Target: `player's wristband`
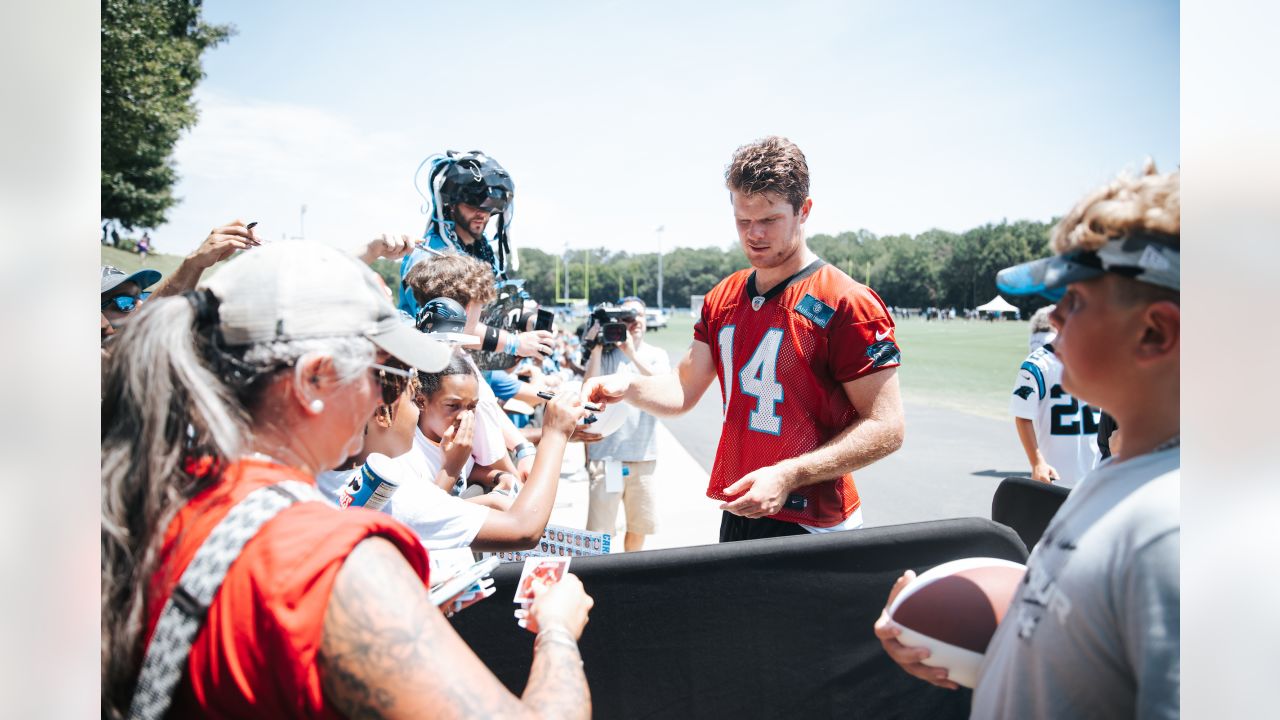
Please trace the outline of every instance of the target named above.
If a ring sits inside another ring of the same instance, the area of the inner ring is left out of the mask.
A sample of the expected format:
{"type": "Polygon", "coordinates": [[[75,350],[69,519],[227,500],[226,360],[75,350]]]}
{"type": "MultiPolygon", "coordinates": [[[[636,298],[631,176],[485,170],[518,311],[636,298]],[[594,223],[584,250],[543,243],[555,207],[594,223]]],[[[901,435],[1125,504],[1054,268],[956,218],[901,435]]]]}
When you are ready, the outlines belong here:
{"type": "Polygon", "coordinates": [[[505,354],[514,356],[517,354],[519,343],[517,335],[514,333],[508,332],[508,337],[505,348],[505,354]]]}
{"type": "Polygon", "coordinates": [[[495,327],[487,327],[481,349],[486,352],[491,352],[497,349],[499,334],[500,331],[495,327]]]}
{"type": "Polygon", "coordinates": [[[526,457],[534,455],[536,452],[536,447],[532,443],[522,442],[515,447],[514,456],[517,462],[526,457]]]}

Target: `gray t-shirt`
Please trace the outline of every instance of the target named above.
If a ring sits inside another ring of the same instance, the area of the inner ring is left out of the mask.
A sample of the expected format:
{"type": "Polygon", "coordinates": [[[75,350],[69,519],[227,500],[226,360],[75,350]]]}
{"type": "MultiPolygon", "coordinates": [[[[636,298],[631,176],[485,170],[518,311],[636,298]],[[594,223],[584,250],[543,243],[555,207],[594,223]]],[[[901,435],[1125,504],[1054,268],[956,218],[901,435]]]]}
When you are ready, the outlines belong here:
{"type": "MultiPolygon", "coordinates": [[[[650,414],[631,408],[631,412],[619,429],[604,439],[587,445],[588,460],[617,460],[629,462],[639,462],[657,459],[656,442],[656,419],[650,414]]],[[[639,360],[645,364],[653,374],[669,373],[670,363],[667,353],[662,349],[642,342],[635,352],[639,360]]],[[[639,373],[621,350],[615,347],[601,352],[601,374],[620,372],[638,375],[639,373]]]]}
{"type": "Polygon", "coordinates": [[[1052,520],[1030,556],[1027,576],[988,647],[973,697],[972,718],[1178,718],[1180,711],[1180,598],[1179,571],[1180,499],[1180,450],[1176,447],[1118,463],[1106,460],[1074,490],[1052,520]]]}

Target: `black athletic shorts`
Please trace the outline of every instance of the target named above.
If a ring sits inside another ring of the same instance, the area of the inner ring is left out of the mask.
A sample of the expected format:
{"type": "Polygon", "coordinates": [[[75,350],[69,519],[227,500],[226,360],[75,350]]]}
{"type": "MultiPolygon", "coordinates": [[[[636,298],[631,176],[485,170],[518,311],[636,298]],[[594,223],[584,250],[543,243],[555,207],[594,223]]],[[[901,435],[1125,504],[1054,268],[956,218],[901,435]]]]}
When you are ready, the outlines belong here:
{"type": "Polygon", "coordinates": [[[769,518],[750,519],[730,513],[722,510],[722,518],[719,537],[719,542],[727,542],[775,537],[810,534],[807,530],[797,523],[787,522],[769,518]]]}

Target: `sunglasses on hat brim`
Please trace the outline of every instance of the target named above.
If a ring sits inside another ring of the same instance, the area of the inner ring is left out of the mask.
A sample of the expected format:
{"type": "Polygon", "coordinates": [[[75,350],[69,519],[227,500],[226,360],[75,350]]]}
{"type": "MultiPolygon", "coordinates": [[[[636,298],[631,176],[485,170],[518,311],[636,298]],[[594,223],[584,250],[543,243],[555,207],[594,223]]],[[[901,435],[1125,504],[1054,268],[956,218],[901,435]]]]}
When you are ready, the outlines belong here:
{"type": "Polygon", "coordinates": [[[1002,292],[1014,295],[1039,295],[1055,302],[1061,298],[1069,284],[1088,280],[1108,273],[1177,291],[1180,285],[1179,272],[1179,250],[1157,237],[1139,236],[1112,239],[1096,250],[1079,250],[1062,255],[1036,260],[1001,270],[996,277],[997,288],[1002,292]]]}
{"type": "Polygon", "coordinates": [[[125,313],[129,313],[135,310],[141,302],[147,299],[152,294],[149,292],[142,292],[138,296],[126,295],[121,295],[110,298],[102,302],[101,306],[101,310],[105,310],[113,305],[119,311],[125,313]]]}

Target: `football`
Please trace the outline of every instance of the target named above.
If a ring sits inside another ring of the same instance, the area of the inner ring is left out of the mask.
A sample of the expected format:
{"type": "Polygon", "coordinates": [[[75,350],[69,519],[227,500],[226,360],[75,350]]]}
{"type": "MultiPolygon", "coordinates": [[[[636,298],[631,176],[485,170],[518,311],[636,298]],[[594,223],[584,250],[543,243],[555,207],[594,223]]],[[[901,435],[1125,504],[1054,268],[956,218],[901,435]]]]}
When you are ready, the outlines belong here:
{"type": "Polygon", "coordinates": [[[920,575],[899,593],[889,609],[889,617],[902,629],[898,640],[905,646],[930,648],[931,656],[922,662],[929,666],[947,668],[950,679],[963,687],[974,687],[987,645],[1004,616],[1025,573],[1025,565],[993,558],[967,558],[942,564],[920,575]]]}
{"type": "MultiPolygon", "coordinates": [[[[629,404],[622,402],[616,402],[605,406],[600,413],[592,413],[597,419],[589,424],[579,424],[578,429],[603,436],[607,436],[618,430],[635,411],[629,404]]],[[[557,393],[571,393],[577,395],[581,390],[581,381],[566,381],[558,388],[557,393]]]]}
{"type": "Polygon", "coordinates": [[[610,435],[619,429],[634,412],[631,406],[622,402],[616,402],[604,407],[601,412],[595,413],[597,420],[592,424],[581,426],[583,430],[605,436],[610,435]]]}

